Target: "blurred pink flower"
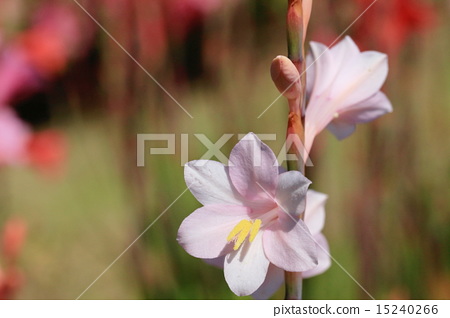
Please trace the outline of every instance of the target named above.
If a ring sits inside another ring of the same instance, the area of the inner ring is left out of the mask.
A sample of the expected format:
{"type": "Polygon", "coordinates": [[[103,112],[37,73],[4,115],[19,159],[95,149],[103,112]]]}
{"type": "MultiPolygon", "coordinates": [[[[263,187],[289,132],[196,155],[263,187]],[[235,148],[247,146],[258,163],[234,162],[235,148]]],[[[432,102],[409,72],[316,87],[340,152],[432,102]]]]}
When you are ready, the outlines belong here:
{"type": "Polygon", "coordinates": [[[387,55],[373,51],[360,52],[358,48],[349,36],[347,37],[330,49],[322,44],[314,42],[310,43],[311,53],[307,58],[307,87],[308,103],[305,116],[305,146],[308,154],[312,146],[315,136],[326,127],[339,139],[345,138],[354,132],[356,124],[369,122],[384,114],[392,112],[392,105],[386,96],[380,90],[387,76],[388,70],[387,55]]]}
{"type": "Polygon", "coordinates": [[[30,64],[27,55],[19,47],[9,47],[0,54],[0,107],[13,103],[18,98],[23,96],[24,92],[30,94],[42,88],[43,84],[42,80],[37,72],[30,64]]]}
{"type": "Polygon", "coordinates": [[[32,27],[23,33],[19,38],[19,44],[33,66],[46,78],[53,77],[65,69],[70,59],[76,57],[84,51],[92,35],[92,26],[88,24],[82,27],[80,20],[71,8],[64,5],[57,5],[53,3],[47,3],[40,7],[38,11],[35,13],[32,27]]]}
{"type": "Polygon", "coordinates": [[[87,42],[89,42],[93,34],[93,23],[83,24],[78,14],[80,11],[78,7],[74,7],[63,4],[57,4],[49,2],[41,6],[34,15],[33,24],[33,29],[45,33],[50,37],[60,40],[71,57],[76,55],[86,47],[87,42]]]}
{"type": "Polygon", "coordinates": [[[74,58],[84,50],[92,32],[90,27],[82,28],[76,15],[68,7],[52,4],[45,4],[36,13],[31,27],[23,32],[10,44],[3,43],[2,50],[0,54],[0,104],[13,104],[17,98],[22,98],[43,88],[46,80],[50,80],[65,69],[70,58],[74,58]]]}
{"type": "MultiPolygon", "coordinates": [[[[325,204],[328,196],[322,193],[312,190],[308,190],[307,194],[305,216],[304,222],[309,229],[316,243],[317,251],[318,265],[312,269],[302,272],[302,278],[308,278],[322,274],[331,266],[331,261],[328,243],[325,237],[321,232],[325,223],[325,204]]],[[[267,299],[275,293],[280,287],[284,281],[284,271],[272,264],[269,267],[268,273],[264,282],[256,292],[252,296],[257,299],[267,299]]]]}
{"type": "Polygon", "coordinates": [[[19,164],[25,162],[27,157],[27,148],[31,133],[29,127],[18,118],[13,111],[5,107],[0,107],[0,166],[2,165],[19,164]]]}
{"type": "Polygon", "coordinates": [[[304,210],[305,195],[310,182],[298,171],[282,172],[271,149],[251,132],[235,146],[230,155],[230,167],[218,162],[203,160],[189,162],[185,168],[185,180],[192,193],[203,206],[195,211],[182,222],[178,234],[178,242],[192,256],[204,259],[223,260],[225,278],[231,290],[239,296],[250,295],[258,289],[266,278],[270,264],[287,271],[304,271],[312,269],[317,263],[315,243],[308,229],[299,216],[304,210]]]}

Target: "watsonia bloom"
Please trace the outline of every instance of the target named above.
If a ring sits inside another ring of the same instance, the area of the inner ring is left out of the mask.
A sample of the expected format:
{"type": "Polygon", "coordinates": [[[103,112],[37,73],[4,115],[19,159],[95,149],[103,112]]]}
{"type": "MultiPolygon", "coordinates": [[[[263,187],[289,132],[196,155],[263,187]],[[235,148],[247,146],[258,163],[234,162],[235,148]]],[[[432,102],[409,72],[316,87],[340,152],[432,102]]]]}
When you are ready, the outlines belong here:
{"type": "Polygon", "coordinates": [[[305,116],[305,146],[308,153],[311,149],[315,136],[326,127],[339,139],[346,138],[354,132],[356,124],[369,122],[384,114],[392,112],[392,106],[385,94],[380,91],[388,73],[387,55],[373,51],[361,52],[351,38],[347,37],[329,50],[325,45],[314,42],[309,43],[311,52],[307,58],[307,89],[308,103],[305,116]]]}
{"type": "MultiPolygon", "coordinates": [[[[321,232],[325,223],[325,204],[329,196],[313,190],[308,190],[307,195],[305,215],[304,221],[314,238],[317,248],[318,265],[311,269],[302,273],[302,278],[308,278],[322,274],[331,266],[331,259],[327,240],[321,232]]],[[[276,266],[271,264],[268,271],[265,282],[260,287],[252,296],[258,299],[267,299],[277,291],[284,281],[284,271],[276,266]]]]}
{"type": "Polygon", "coordinates": [[[304,211],[306,194],[310,181],[297,171],[282,172],[271,149],[252,133],[243,138],[233,149],[230,155],[229,167],[215,161],[204,160],[192,161],[185,165],[185,180],[192,193],[203,206],[192,213],[182,222],[178,234],[178,240],[182,247],[191,255],[198,258],[216,260],[222,258],[225,278],[231,290],[239,296],[249,295],[255,292],[264,282],[271,264],[282,270],[294,272],[304,272],[317,266],[316,244],[304,222],[299,219],[299,215],[304,211]]]}

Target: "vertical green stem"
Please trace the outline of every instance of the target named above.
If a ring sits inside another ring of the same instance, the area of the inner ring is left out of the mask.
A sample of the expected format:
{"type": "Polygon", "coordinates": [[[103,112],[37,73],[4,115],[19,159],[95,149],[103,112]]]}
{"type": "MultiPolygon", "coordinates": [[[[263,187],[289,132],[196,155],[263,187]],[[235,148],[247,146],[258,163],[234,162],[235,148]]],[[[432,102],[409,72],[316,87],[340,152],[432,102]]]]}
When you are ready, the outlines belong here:
{"type": "MultiPolygon", "coordinates": [[[[290,110],[287,135],[296,134],[299,138],[302,144],[304,144],[304,119],[306,79],[305,71],[303,34],[304,30],[302,0],[288,0],[287,25],[288,57],[294,64],[301,75],[300,81],[302,85],[302,93],[299,99],[289,101],[290,110]],[[292,103],[296,103],[294,106],[292,103]]],[[[285,299],[290,300],[298,300],[302,299],[302,272],[285,272],[285,299]]],[[[302,157],[303,153],[302,149],[298,149],[294,144],[287,152],[296,154],[299,159],[297,162],[288,162],[288,170],[297,170],[305,174],[305,169],[304,161],[302,157]]],[[[302,213],[301,218],[305,215],[302,213]]]]}
{"type": "Polygon", "coordinates": [[[304,31],[303,11],[302,0],[288,0],[287,23],[287,32],[288,54],[288,58],[293,62],[300,74],[300,80],[303,89],[303,93],[299,101],[299,108],[302,113],[297,113],[303,120],[303,113],[305,108],[306,98],[305,90],[306,86],[306,76],[304,59],[305,55],[304,42],[303,43],[305,29],[304,31]]]}

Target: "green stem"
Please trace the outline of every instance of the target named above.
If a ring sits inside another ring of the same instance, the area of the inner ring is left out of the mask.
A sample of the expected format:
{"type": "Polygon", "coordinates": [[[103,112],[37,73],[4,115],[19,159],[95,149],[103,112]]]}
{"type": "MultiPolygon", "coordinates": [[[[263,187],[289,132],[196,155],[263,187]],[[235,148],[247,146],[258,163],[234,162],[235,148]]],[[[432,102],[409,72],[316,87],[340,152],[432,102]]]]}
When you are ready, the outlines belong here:
{"type": "MultiPolygon", "coordinates": [[[[304,50],[303,35],[304,29],[302,0],[288,0],[287,25],[288,56],[294,64],[301,75],[302,92],[301,97],[294,101],[289,100],[291,112],[289,116],[288,129],[287,134],[296,134],[299,138],[304,145],[304,114],[306,98],[305,90],[306,86],[306,79],[304,57],[304,50]],[[291,103],[297,103],[292,106],[291,103]]],[[[303,284],[301,272],[285,272],[285,300],[302,300],[302,288],[303,284]]],[[[290,153],[295,153],[299,159],[297,162],[288,161],[288,170],[296,170],[305,173],[305,168],[304,161],[302,157],[303,153],[302,149],[298,149],[294,144],[293,148],[286,150],[290,153]]],[[[302,213],[300,218],[304,218],[304,213],[302,213]]]]}
{"type": "Polygon", "coordinates": [[[285,272],[285,279],[286,283],[285,288],[285,299],[288,300],[301,300],[302,298],[302,284],[303,286],[302,273],[300,272],[285,272]]]}
{"type": "Polygon", "coordinates": [[[298,114],[302,119],[305,108],[306,100],[305,87],[306,89],[306,76],[304,59],[305,55],[305,51],[303,39],[304,39],[304,28],[302,0],[288,0],[287,25],[288,58],[293,62],[300,74],[300,81],[304,92],[299,100],[299,108],[302,112],[298,114]]]}

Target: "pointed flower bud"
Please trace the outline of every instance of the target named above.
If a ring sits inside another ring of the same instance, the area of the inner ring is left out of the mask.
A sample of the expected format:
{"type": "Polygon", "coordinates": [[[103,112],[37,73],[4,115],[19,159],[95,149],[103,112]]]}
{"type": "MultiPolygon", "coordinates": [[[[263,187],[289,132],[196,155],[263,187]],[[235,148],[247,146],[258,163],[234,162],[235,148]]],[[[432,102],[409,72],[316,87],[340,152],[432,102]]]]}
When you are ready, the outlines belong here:
{"type": "Polygon", "coordinates": [[[284,56],[279,55],[272,62],[270,72],[271,70],[271,77],[280,93],[285,97],[290,100],[294,100],[302,96],[302,89],[300,81],[300,75],[296,67],[290,59],[284,56]]]}
{"type": "Polygon", "coordinates": [[[306,35],[307,29],[309,22],[312,10],[312,4],[313,0],[304,0],[302,1],[303,17],[303,41],[305,42],[306,35]]]}

